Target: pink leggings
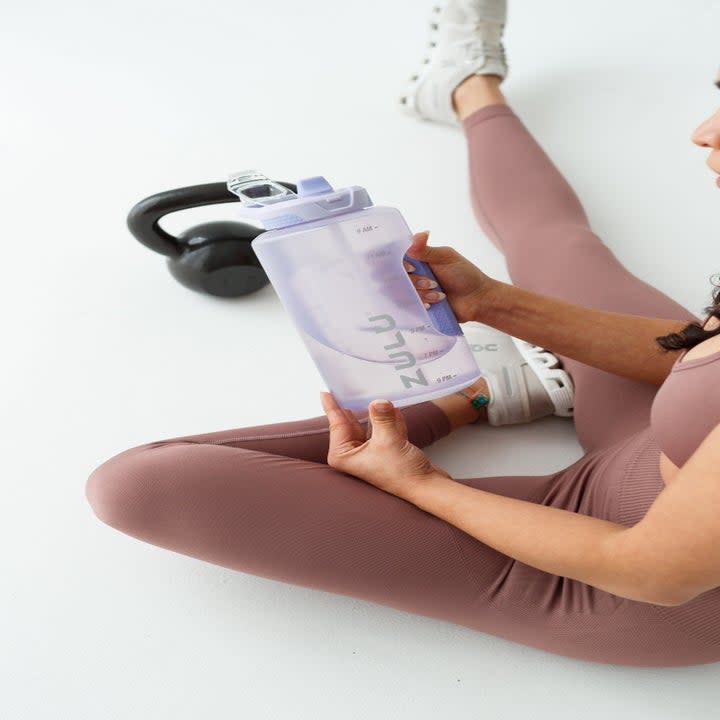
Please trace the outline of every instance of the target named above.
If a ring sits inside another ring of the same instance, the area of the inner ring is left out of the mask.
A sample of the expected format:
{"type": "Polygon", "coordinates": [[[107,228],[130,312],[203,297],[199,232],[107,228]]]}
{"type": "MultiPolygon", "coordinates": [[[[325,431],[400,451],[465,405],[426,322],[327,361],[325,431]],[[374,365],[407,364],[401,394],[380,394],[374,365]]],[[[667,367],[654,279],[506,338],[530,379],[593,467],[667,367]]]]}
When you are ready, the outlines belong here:
{"type": "MultiPolygon", "coordinates": [[[[672,666],[720,661],[720,594],[714,590],[680,607],[664,607],[622,598],[577,581],[545,573],[502,554],[429,513],[327,465],[328,435],[325,414],[308,419],[156,441],[121,452],[97,468],[87,481],[86,495],[96,515],[105,523],[143,541],[228,568],[284,582],[368,600],[386,606],[451,622],[556,654],[591,661],[642,666],[672,666]]],[[[469,173],[474,212],[484,232],[504,255],[512,282],[518,286],[592,308],[691,322],[700,318],[626,270],[593,231],[575,193],[514,112],[503,104],[480,109],[463,122],[469,153],[469,173]]],[[[549,475],[501,476],[458,479],[464,485],[630,525],[639,521],[663,486],[657,466],[659,451],[649,431],[649,410],[658,387],[607,373],[559,355],[576,388],[574,423],[585,455],[567,468],[549,475]]],[[[423,449],[451,432],[448,419],[437,406],[429,402],[403,408],[411,442],[423,449]]],[[[365,423],[368,414],[355,413],[365,423]]]]}

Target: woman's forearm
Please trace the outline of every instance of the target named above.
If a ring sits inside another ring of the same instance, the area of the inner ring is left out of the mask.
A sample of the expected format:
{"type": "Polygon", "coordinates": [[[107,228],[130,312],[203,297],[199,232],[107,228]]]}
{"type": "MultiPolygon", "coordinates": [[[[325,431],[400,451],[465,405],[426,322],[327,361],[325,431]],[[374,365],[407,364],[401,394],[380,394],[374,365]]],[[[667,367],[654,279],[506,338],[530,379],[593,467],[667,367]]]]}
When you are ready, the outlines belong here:
{"type": "Polygon", "coordinates": [[[508,334],[557,353],[613,374],[657,385],[663,384],[680,351],[663,351],[654,339],[682,329],[689,323],[670,319],[650,318],[638,315],[604,311],[573,304],[495,280],[479,300],[475,319],[508,334]]]}
{"type": "Polygon", "coordinates": [[[673,605],[664,589],[656,588],[649,567],[647,577],[623,577],[622,565],[613,560],[611,539],[628,527],[600,519],[472,488],[438,474],[431,480],[415,487],[407,500],[427,512],[440,518],[509,557],[548,573],[577,580],[625,598],[662,605],[673,605]]]}

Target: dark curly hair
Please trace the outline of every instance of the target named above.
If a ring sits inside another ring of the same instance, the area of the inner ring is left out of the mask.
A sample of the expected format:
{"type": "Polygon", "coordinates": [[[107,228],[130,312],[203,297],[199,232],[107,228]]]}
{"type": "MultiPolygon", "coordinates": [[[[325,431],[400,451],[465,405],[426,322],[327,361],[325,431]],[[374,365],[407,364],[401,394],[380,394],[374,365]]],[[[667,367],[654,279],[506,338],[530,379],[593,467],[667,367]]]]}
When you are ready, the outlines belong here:
{"type": "MultiPolygon", "coordinates": [[[[691,348],[708,339],[715,336],[720,335],[720,326],[712,330],[704,330],[700,324],[693,322],[678,332],[654,338],[660,347],[668,351],[691,348]]],[[[704,308],[704,312],[708,314],[703,325],[713,316],[720,319],[720,283],[712,282],[716,287],[712,295],[713,304],[704,308]]],[[[711,283],[714,277],[720,280],[720,273],[711,277],[711,283]]]]}

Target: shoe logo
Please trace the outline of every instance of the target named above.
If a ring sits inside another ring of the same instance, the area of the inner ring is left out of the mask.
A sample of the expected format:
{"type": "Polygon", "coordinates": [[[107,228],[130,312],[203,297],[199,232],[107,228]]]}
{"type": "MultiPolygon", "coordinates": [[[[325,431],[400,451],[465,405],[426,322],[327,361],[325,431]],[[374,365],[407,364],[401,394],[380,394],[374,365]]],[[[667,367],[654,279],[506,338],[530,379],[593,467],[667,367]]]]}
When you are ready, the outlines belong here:
{"type": "Polygon", "coordinates": [[[478,344],[471,344],[471,349],[472,347],[473,352],[480,352],[484,350],[487,351],[498,351],[498,345],[493,343],[484,345],[478,344]]]}

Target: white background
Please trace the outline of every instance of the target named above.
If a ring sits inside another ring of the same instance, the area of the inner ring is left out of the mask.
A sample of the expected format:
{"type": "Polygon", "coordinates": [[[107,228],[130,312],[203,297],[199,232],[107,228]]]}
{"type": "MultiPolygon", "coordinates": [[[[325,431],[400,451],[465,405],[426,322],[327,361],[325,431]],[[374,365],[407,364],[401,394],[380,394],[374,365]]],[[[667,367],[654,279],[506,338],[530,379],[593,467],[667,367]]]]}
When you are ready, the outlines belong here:
{"type": "MultiPolygon", "coordinates": [[[[490,275],[508,282],[503,259],[480,231],[470,209],[464,139],[460,130],[409,120],[396,109],[397,96],[424,56],[430,3],[411,0],[315,1],[20,2],[4,0],[0,19],[2,264],[2,462],[0,637],[0,717],[16,719],[222,718],[664,718],[716,716],[719,697],[718,664],[670,669],[616,667],[567,659],[443,622],[336,595],[228,570],[131,539],[98,521],[84,497],[84,482],[94,466],[127,447],[160,438],[317,416],[322,382],[270,286],[252,296],[228,302],[190,292],[169,276],[162,259],[135,242],[125,227],[126,212],[139,198],[168,188],[222,180],[232,171],[255,166],[284,181],[322,173],[336,186],[365,185],[376,203],[399,207],[414,230],[431,229],[431,244],[452,244],[490,275]],[[296,358],[289,374],[280,357],[289,351],[296,358]]],[[[630,270],[700,315],[710,300],[710,276],[720,270],[720,196],[700,150],[688,140],[693,127],[716,109],[720,95],[711,83],[720,60],[720,4],[711,0],[588,1],[512,1],[505,41],[512,70],[504,88],[513,106],[576,188],[598,233],[630,270]]],[[[432,459],[458,477],[553,472],[581,456],[571,421],[553,416],[525,427],[465,427],[427,450],[432,459]]],[[[165,226],[178,231],[201,217],[229,217],[227,207],[173,216],[165,226]]]]}

